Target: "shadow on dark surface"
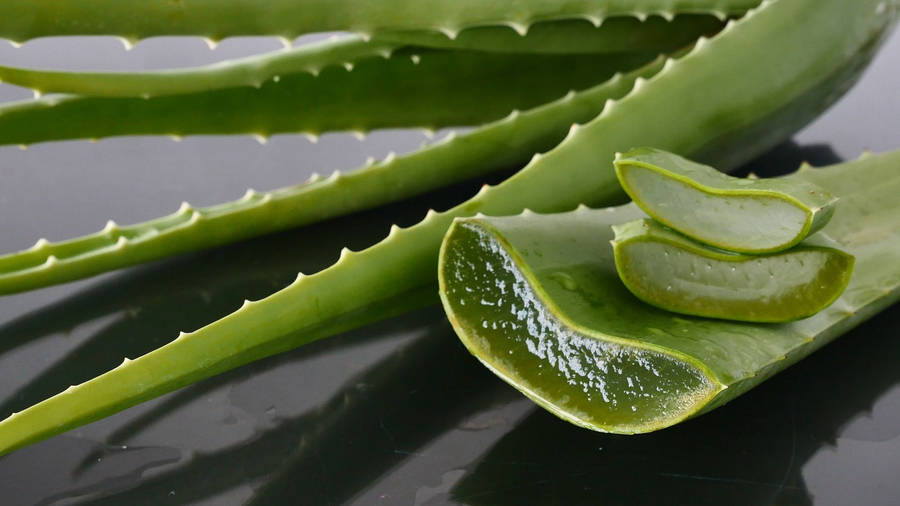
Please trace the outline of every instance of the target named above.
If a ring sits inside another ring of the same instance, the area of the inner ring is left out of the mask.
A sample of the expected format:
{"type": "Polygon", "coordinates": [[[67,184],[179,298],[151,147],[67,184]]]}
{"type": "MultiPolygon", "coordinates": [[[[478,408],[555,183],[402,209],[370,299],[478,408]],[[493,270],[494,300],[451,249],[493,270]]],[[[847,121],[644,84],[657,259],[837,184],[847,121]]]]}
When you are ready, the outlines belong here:
{"type": "Polygon", "coordinates": [[[254,498],[253,504],[339,504],[409,456],[399,448],[415,448],[453,427],[469,415],[492,404],[509,392],[464,352],[446,323],[430,325],[422,335],[360,375],[348,379],[337,393],[319,407],[298,417],[280,420],[275,427],[261,432],[251,440],[210,453],[196,455],[186,463],[147,479],[133,488],[115,493],[107,483],[69,491],[48,501],[98,494],[104,495],[78,504],[187,504],[213,496],[241,484],[251,484],[275,472],[254,498]],[[440,362],[440,367],[426,366],[440,362]],[[398,432],[390,428],[403,427],[398,432]]]}
{"type": "MultiPolygon", "coordinates": [[[[870,411],[877,398],[900,382],[900,373],[895,366],[900,355],[900,308],[896,305],[785,372],[722,408],[676,427],[645,435],[628,436],[608,435],[579,430],[539,409],[490,449],[472,471],[452,489],[451,499],[465,505],[596,505],[599,497],[608,505],[667,504],[765,505],[772,504],[808,505],[814,503],[801,474],[804,463],[822,447],[834,444],[843,426],[856,416],[870,411]]],[[[872,504],[890,504],[891,497],[873,498],[872,504]]]]}
{"type": "Polygon", "coordinates": [[[798,169],[803,162],[808,163],[815,167],[820,167],[839,163],[843,161],[831,147],[824,144],[800,145],[792,140],[781,144],[732,173],[733,176],[745,177],[752,173],[762,177],[772,177],[789,174],[798,169]]]}

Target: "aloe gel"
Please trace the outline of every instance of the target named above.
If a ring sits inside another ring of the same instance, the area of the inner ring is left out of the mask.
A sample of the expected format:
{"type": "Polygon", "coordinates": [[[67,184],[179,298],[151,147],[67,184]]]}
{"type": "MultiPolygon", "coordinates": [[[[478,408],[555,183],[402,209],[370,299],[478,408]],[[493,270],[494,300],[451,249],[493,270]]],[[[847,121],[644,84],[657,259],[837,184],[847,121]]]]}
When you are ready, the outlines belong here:
{"type": "Polygon", "coordinates": [[[711,167],[696,163],[671,153],[651,148],[638,148],[616,156],[615,166],[617,176],[623,188],[637,205],[656,220],[696,240],[729,251],[757,254],[787,250],[826,225],[832,215],[838,198],[813,183],[786,178],[756,179],[735,178],[722,173],[711,167]]]}
{"type": "Polygon", "coordinates": [[[811,316],[831,304],[843,291],[850,279],[854,260],[853,256],[835,248],[804,243],[788,250],[773,254],[756,256],[721,251],[692,240],[665,227],[650,219],[643,219],[612,227],[616,237],[612,242],[617,272],[625,285],[636,297],[651,305],[677,313],[732,320],[755,322],[786,322],[811,316]]]}

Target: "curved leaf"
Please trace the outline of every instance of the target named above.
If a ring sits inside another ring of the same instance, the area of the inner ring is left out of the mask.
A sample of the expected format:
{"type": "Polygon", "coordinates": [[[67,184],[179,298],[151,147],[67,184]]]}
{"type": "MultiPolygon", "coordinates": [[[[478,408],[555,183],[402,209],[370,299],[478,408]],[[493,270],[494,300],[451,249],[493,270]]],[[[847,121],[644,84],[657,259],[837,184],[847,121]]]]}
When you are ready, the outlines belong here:
{"type": "Polygon", "coordinates": [[[313,135],[331,131],[367,131],[380,128],[421,127],[435,129],[448,126],[475,125],[502,118],[514,109],[532,108],[563,96],[569,91],[584,89],[605,81],[618,71],[634,68],[657,56],[636,54],[602,55],[512,55],[464,51],[421,50],[415,53],[396,51],[387,58],[364,58],[349,69],[331,66],[315,76],[305,72],[284,75],[266,81],[259,87],[245,86],[154,97],[116,97],[52,96],[0,106],[0,144],[25,144],[62,139],[93,139],[125,135],[147,135],[250,134],[262,137],[278,133],[297,132],[313,135]]]}

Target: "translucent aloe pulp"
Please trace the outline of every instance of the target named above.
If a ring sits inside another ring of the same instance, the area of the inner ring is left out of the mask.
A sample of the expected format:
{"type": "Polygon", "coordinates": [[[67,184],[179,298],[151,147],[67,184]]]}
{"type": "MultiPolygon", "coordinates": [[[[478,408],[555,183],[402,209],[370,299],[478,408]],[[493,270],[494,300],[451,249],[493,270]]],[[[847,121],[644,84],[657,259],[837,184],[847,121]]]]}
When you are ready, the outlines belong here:
{"type": "Polygon", "coordinates": [[[812,240],[780,252],[763,255],[748,255],[717,250],[679,234],[651,219],[642,219],[612,227],[616,237],[612,240],[616,269],[623,283],[637,297],[647,303],[676,313],[750,322],[785,322],[812,316],[833,302],[844,290],[851,277],[854,258],[839,249],[819,244],[812,240]]]}

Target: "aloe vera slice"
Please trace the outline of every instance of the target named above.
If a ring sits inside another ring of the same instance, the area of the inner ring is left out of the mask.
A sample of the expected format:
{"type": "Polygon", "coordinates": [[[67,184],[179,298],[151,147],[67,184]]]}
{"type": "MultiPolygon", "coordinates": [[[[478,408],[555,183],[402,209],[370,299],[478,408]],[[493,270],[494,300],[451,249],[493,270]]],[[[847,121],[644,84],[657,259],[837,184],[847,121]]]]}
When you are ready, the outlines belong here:
{"type": "Polygon", "coordinates": [[[854,273],[847,289],[833,305],[809,318],[784,324],[736,322],[675,315],[644,303],[632,296],[618,278],[611,245],[612,225],[643,217],[636,205],[548,215],[524,214],[517,217],[457,219],[444,239],[439,262],[439,279],[443,305],[463,344],[491,370],[545,408],[564,419],[590,429],[620,433],[647,432],[666,427],[721,406],[900,299],[900,174],[897,170],[900,152],[823,169],[802,169],[789,179],[816,183],[833,191],[841,189],[842,199],[833,220],[821,233],[857,258],[854,273]]]}
{"type": "Polygon", "coordinates": [[[830,193],[807,181],[781,178],[765,179],[744,179],[726,175],[709,166],[700,164],[671,153],[651,148],[638,148],[623,154],[617,154],[615,165],[618,178],[624,189],[639,207],[658,221],[699,241],[726,250],[747,253],[766,253],[788,249],[823,227],[832,216],[837,199],[830,193]]]}
{"type": "Polygon", "coordinates": [[[815,314],[834,301],[845,288],[851,276],[854,258],[841,250],[821,245],[804,243],[785,251],[767,255],[747,255],[717,250],[679,234],[651,219],[640,219],[613,228],[616,238],[612,241],[616,268],[623,283],[636,297],[656,307],[683,314],[752,322],[784,322],[804,318],[815,314]]]}

